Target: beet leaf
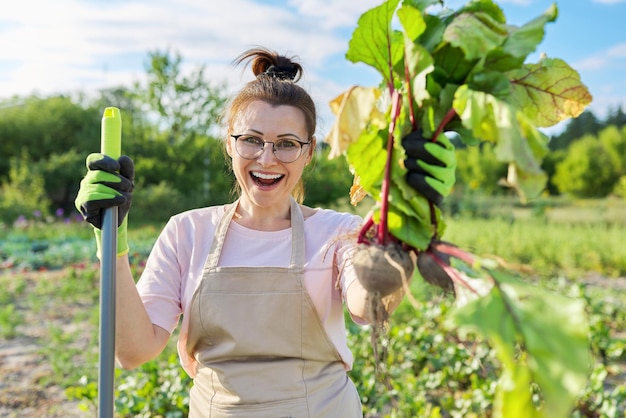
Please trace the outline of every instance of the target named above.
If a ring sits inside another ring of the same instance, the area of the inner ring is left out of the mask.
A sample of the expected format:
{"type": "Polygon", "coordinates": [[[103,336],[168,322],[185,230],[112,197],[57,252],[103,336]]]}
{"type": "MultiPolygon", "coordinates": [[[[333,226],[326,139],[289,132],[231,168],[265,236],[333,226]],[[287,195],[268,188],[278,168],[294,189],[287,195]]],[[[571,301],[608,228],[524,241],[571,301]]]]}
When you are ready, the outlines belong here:
{"type": "Polygon", "coordinates": [[[540,163],[548,151],[546,136],[539,129],[581,114],[592,99],[576,71],[561,59],[543,57],[535,64],[526,61],[543,39],[545,25],[556,20],[559,11],[554,4],[541,15],[522,26],[509,25],[500,7],[491,0],[471,1],[456,10],[446,9],[439,0],[389,0],[362,14],[351,38],[346,56],[351,62],[368,64],[380,73],[382,80],[378,87],[353,87],[330,102],[337,121],[326,139],[331,146],[331,157],[345,156],[355,178],[350,194],[353,205],[369,194],[376,202],[360,236],[359,241],[383,243],[391,236],[418,252],[418,266],[429,266],[437,277],[423,277],[429,282],[454,291],[456,308],[451,318],[460,331],[471,329],[480,332],[494,347],[502,368],[493,416],[566,417],[585,386],[590,363],[587,321],[582,302],[529,284],[500,262],[476,256],[441,240],[446,228],[441,210],[406,184],[405,152],[399,140],[411,131],[421,130],[425,137],[434,140],[440,135],[452,135],[469,147],[486,141],[493,143],[497,159],[509,165],[508,177],[502,183],[515,189],[523,202],[538,196],[545,188],[546,178],[540,163]],[[535,409],[530,388],[533,382],[540,387],[542,406],[535,409]]]}

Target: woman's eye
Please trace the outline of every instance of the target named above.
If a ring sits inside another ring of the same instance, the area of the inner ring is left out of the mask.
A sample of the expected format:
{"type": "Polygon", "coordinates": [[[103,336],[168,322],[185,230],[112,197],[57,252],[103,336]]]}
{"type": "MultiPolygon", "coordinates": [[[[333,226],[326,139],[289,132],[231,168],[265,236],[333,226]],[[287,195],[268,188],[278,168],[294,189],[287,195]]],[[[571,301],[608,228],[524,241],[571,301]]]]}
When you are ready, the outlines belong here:
{"type": "Polygon", "coordinates": [[[286,149],[284,150],[296,148],[298,147],[298,142],[294,140],[282,140],[277,142],[275,146],[276,146],[277,149],[286,149]]]}
{"type": "Polygon", "coordinates": [[[257,145],[262,146],[264,145],[264,141],[257,137],[249,136],[247,137],[243,137],[241,138],[242,142],[243,142],[250,145],[257,145]]]}

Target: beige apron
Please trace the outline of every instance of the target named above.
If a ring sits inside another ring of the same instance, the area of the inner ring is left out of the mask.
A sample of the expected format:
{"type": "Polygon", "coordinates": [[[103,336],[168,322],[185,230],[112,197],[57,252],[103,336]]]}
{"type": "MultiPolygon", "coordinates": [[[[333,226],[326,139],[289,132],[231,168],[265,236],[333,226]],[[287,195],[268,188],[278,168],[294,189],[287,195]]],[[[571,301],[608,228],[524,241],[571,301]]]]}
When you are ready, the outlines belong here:
{"type": "Polygon", "coordinates": [[[235,417],[240,418],[345,418],[362,417],[360,400],[354,385],[348,376],[337,350],[326,333],[304,284],[304,223],[301,210],[293,198],[291,202],[292,250],[290,267],[217,267],[226,233],[237,206],[236,202],[228,207],[217,228],[212,247],[206,262],[202,279],[192,298],[187,351],[197,359],[199,366],[190,395],[190,418],[208,417],[213,418],[235,417]]]}

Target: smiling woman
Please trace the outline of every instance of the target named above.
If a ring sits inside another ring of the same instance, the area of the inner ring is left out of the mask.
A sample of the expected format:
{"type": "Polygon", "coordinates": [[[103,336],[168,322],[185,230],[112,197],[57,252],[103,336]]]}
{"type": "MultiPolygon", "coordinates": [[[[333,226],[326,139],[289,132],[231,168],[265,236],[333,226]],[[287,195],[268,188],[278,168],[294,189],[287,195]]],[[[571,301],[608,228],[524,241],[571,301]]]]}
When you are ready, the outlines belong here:
{"type": "MultiPolygon", "coordinates": [[[[182,366],[195,381],[190,393],[190,417],[241,417],[278,416],[326,418],[363,416],[357,390],[347,373],[353,366],[353,356],[347,344],[344,306],[358,325],[370,322],[367,293],[353,264],[357,233],[363,221],[355,215],[301,205],[301,176],[314,155],[317,112],[311,96],[297,84],[303,69],[295,60],[264,49],[253,49],[242,54],[235,63],[249,62],[255,77],[232,98],[227,109],[224,145],[239,188],[239,196],[232,204],[191,210],[172,217],[156,241],[139,282],[135,286],[126,252],[117,258],[116,358],[124,368],[134,368],[160,354],[183,315],[177,344],[182,366]]],[[[97,219],[101,208],[129,203],[132,190],[132,171],[123,169],[117,161],[99,154],[88,157],[90,170],[82,183],[76,204],[87,220],[97,219]]],[[[384,309],[390,314],[400,302],[405,292],[400,285],[389,290],[384,309]]]]}

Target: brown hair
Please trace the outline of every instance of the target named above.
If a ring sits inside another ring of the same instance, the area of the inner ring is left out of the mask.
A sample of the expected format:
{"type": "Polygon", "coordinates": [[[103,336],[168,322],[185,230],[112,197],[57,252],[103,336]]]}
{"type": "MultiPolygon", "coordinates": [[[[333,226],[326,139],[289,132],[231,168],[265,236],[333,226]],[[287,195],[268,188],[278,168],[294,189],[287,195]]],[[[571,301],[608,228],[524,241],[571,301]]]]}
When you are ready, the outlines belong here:
{"type": "MultiPolygon", "coordinates": [[[[256,48],[244,51],[234,62],[235,66],[248,61],[256,78],[248,83],[231,99],[226,108],[225,116],[228,133],[231,133],[238,114],[254,101],[263,101],[273,106],[287,105],[295,107],[301,110],[305,119],[305,126],[309,141],[313,138],[316,129],[317,115],[314,102],[306,90],[295,83],[301,79],[303,71],[302,66],[296,62],[294,57],[287,57],[265,48],[256,48]]],[[[301,178],[292,193],[295,198],[300,204],[304,198],[304,186],[301,178]]]]}

